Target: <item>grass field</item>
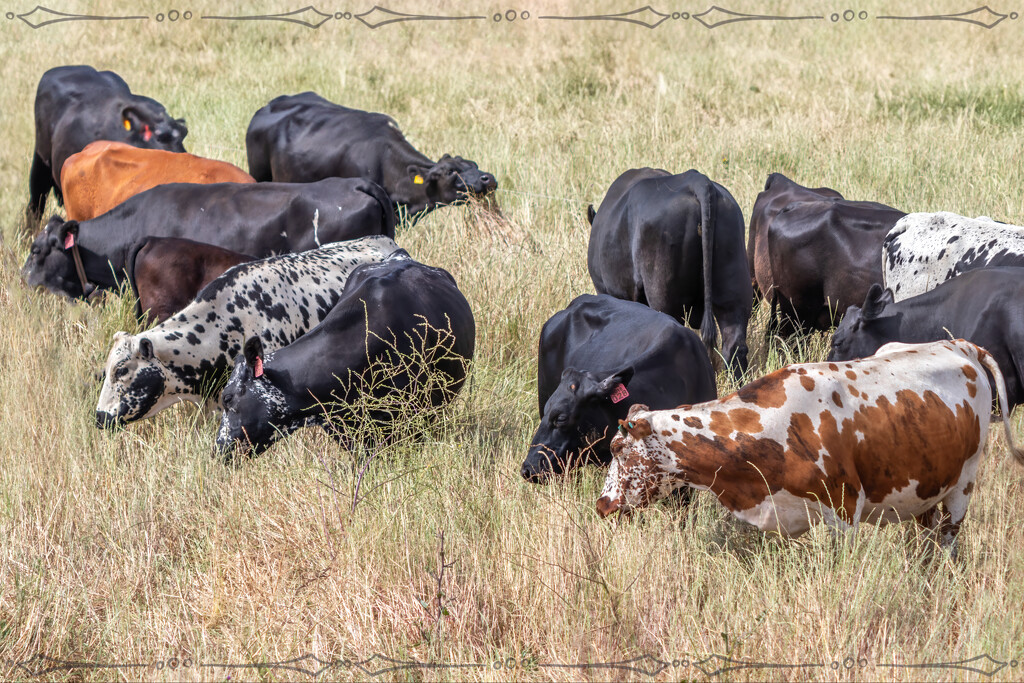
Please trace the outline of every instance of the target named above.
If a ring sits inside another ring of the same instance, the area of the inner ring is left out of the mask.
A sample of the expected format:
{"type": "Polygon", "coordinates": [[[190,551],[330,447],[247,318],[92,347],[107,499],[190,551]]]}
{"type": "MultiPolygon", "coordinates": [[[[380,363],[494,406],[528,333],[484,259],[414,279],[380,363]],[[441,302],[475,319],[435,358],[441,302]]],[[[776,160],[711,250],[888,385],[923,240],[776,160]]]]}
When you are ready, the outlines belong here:
{"type": "MultiPolygon", "coordinates": [[[[846,5],[738,0],[727,9],[757,14],[823,15],[822,21],[735,23],[708,30],[691,19],[668,20],[653,30],[622,22],[558,22],[540,16],[628,11],[640,6],[602,1],[495,5],[399,0],[388,8],[415,14],[482,14],[481,21],[396,23],[372,30],[354,20],[330,20],[317,30],[282,22],[217,22],[201,16],[292,11],[302,2],[169,5],[143,0],[126,9],[113,2],[60,2],[56,10],[111,15],[192,11],[189,20],[59,23],[37,29],[1,16],[0,188],[0,677],[57,680],[448,680],[1022,680],[1024,661],[1024,471],[1009,460],[1002,436],[993,431],[955,561],[934,554],[913,527],[862,527],[852,548],[835,549],[821,528],[796,541],[779,541],[733,521],[709,494],[687,509],[660,503],[627,523],[598,519],[595,508],[604,473],[592,468],[545,487],[528,485],[517,473],[536,424],[536,343],[542,323],[577,295],[593,291],[586,269],[587,208],[628,167],[696,168],[729,188],[747,216],[770,171],[911,211],[951,211],[1024,223],[1022,19],[1007,19],[990,30],[967,23],[880,20],[877,15],[959,13],[977,7],[962,0],[909,4],[871,0],[852,8],[868,17],[842,18],[846,5]],[[254,460],[230,468],[211,456],[217,422],[188,405],[115,433],[94,428],[98,371],[115,330],[133,328],[130,302],[113,297],[91,308],[25,289],[18,275],[28,247],[20,233],[33,140],[32,102],[39,77],[50,66],[81,63],[112,70],[189,122],[188,151],[245,165],[244,131],[252,114],[274,96],[312,89],[341,104],[392,114],[412,142],[428,155],[461,154],[497,176],[503,219],[470,207],[442,209],[396,238],[417,260],[450,269],[473,306],[478,330],[475,370],[449,417],[424,443],[401,443],[379,453],[345,452],[319,430],[297,433],[254,460]],[[935,665],[987,655],[970,665],[995,676],[935,665]],[[67,667],[35,655],[117,667],[67,667]],[[726,658],[776,666],[732,669],[726,658]]],[[[790,362],[823,358],[828,335],[766,345],[764,311],[756,309],[750,337],[754,375],[790,362]]],[[[653,5],[658,11],[701,12],[710,5],[653,5]]],[[[349,3],[320,10],[362,13],[374,5],[349,3]]],[[[35,2],[11,3],[3,11],[28,12],[35,2]]]]}

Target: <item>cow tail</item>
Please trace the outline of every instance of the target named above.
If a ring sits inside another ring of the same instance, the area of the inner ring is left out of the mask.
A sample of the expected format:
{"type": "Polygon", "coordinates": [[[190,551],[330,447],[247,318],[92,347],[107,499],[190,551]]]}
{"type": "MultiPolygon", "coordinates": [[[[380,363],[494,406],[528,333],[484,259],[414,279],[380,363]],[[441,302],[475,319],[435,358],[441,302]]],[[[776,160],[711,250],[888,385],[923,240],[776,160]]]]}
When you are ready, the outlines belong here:
{"type": "Polygon", "coordinates": [[[136,302],[135,311],[136,319],[142,321],[144,312],[141,308],[141,301],[138,289],[135,268],[139,252],[148,244],[148,238],[134,242],[129,251],[125,266],[125,274],[136,302]]]}
{"type": "Polygon", "coordinates": [[[364,190],[380,203],[383,229],[382,235],[395,239],[395,229],[397,222],[394,205],[389,194],[382,187],[371,181],[367,181],[367,186],[364,190]]]}
{"type": "Polygon", "coordinates": [[[1010,411],[1008,405],[1004,379],[997,362],[991,354],[980,347],[976,347],[980,361],[990,373],[993,378],[997,393],[1003,424],[1010,453],[1019,464],[1024,465],[1024,450],[1015,444],[1010,424],[1010,411]]]}
{"type": "Polygon", "coordinates": [[[715,320],[712,307],[712,268],[715,225],[715,205],[716,193],[710,180],[705,178],[699,189],[698,200],[701,211],[701,223],[699,228],[701,239],[702,256],[704,313],[700,329],[701,338],[712,357],[716,339],[716,331],[715,320]]]}

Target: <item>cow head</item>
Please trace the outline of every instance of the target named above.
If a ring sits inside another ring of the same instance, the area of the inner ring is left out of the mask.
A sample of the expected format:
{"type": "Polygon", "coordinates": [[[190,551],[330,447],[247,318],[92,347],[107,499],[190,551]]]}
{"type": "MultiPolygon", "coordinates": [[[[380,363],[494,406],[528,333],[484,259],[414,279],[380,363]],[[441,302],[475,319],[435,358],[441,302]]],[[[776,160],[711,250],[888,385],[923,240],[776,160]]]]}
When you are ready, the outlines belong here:
{"type": "Polygon", "coordinates": [[[183,141],[188,132],[184,119],[172,119],[161,104],[149,98],[137,97],[121,109],[121,125],[125,131],[124,139],[127,143],[140,148],[159,149],[175,152],[185,152],[183,141]]]}
{"type": "Polygon", "coordinates": [[[449,205],[464,201],[471,196],[482,196],[496,189],[497,183],[493,175],[481,172],[475,162],[445,154],[438,162],[429,168],[415,164],[408,166],[408,172],[414,185],[422,185],[429,205],[449,205]]]}
{"type": "Polygon", "coordinates": [[[629,367],[614,373],[600,376],[590,372],[568,368],[563,371],[559,384],[546,403],[540,424],[521,468],[521,474],[526,480],[541,481],[553,474],[560,474],[577,464],[604,461],[602,444],[607,442],[607,431],[613,426],[615,413],[613,396],[619,388],[628,384],[634,373],[633,367],[629,367]]]}
{"type": "Polygon", "coordinates": [[[109,428],[150,416],[176,400],[165,392],[168,370],[155,354],[152,341],[144,335],[131,336],[122,331],[114,334],[114,342],[106,363],[102,388],[97,405],[96,419],[98,428],[109,428]]]}
{"type": "Polygon", "coordinates": [[[601,496],[597,502],[597,511],[602,518],[617,511],[626,512],[643,507],[668,493],[677,486],[670,474],[672,463],[664,462],[665,454],[663,449],[651,446],[648,441],[652,434],[651,413],[646,405],[634,404],[630,409],[626,419],[619,421],[618,430],[611,443],[612,458],[601,496]]]}
{"type": "Polygon", "coordinates": [[[41,287],[73,299],[87,297],[94,289],[93,285],[87,285],[88,291],[83,291],[82,284],[78,276],[70,247],[72,242],[78,238],[79,226],[78,221],[65,221],[54,215],[32,243],[29,255],[22,269],[22,277],[29,287],[41,287]]]}
{"type": "Polygon", "coordinates": [[[893,292],[876,283],[871,286],[862,308],[850,306],[833,335],[828,361],[842,361],[862,358],[873,355],[882,345],[896,339],[898,322],[896,315],[885,316],[885,308],[893,302],[893,292]]]}
{"type": "Polygon", "coordinates": [[[278,374],[272,369],[265,366],[271,359],[265,355],[260,337],[252,337],[244,343],[243,352],[237,359],[230,378],[221,395],[223,412],[217,438],[217,448],[223,455],[230,456],[233,447],[256,455],[267,449],[277,439],[303,425],[291,423],[287,400],[283,393],[274,383],[272,378],[278,374]]]}

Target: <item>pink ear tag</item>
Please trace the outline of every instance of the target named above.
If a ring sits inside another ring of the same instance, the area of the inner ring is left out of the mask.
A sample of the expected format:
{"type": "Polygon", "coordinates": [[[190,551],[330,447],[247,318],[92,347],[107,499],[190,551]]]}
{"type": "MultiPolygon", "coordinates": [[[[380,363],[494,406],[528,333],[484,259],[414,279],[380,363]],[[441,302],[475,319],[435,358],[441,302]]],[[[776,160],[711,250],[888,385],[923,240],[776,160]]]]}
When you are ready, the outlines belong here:
{"type": "Polygon", "coordinates": [[[610,397],[613,403],[618,403],[630,396],[624,385],[620,383],[614,388],[612,393],[610,397]]]}
{"type": "Polygon", "coordinates": [[[152,133],[148,124],[145,124],[143,136],[144,140],[148,142],[152,137],[152,133]]]}
{"type": "Polygon", "coordinates": [[[255,361],[254,368],[254,377],[257,378],[263,376],[263,363],[262,358],[257,356],[255,361]]]}
{"type": "Polygon", "coordinates": [[[64,250],[70,249],[74,246],[75,242],[74,237],[74,233],[68,232],[65,237],[64,244],[64,250]]]}

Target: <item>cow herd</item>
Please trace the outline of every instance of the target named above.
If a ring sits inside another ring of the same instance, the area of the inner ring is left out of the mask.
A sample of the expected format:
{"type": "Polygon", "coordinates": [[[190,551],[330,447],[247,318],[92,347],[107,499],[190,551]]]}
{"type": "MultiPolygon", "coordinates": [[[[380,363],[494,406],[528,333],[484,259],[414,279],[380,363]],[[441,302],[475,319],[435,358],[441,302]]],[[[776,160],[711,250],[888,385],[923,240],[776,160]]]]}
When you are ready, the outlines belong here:
{"type": "MultiPolygon", "coordinates": [[[[587,264],[597,295],[583,294],[549,319],[540,331],[537,385],[540,422],[520,470],[525,479],[540,483],[587,462],[609,466],[598,513],[629,512],[673,493],[708,489],[741,520],[788,535],[802,534],[817,519],[838,530],[914,517],[952,550],[971,495],[995,400],[1005,417],[1024,397],[1024,269],[1024,233],[1024,228],[947,213],[906,213],[877,202],[848,200],[831,188],[811,189],[773,172],[753,205],[748,231],[740,206],[727,189],[694,169],[678,175],[643,167],[617,177],[596,211],[591,205],[587,264]],[[781,332],[836,329],[826,362],[787,366],[718,399],[713,365],[722,363],[738,381],[748,377],[747,329],[755,296],[765,299],[781,332]]],[[[428,212],[495,191],[498,181],[474,162],[446,154],[435,162],[408,143],[391,117],[342,107],[310,92],[275,98],[254,114],[245,137],[249,171],[185,153],[187,128],[155,100],[133,94],[120,76],[83,66],[51,68],[40,80],[35,103],[36,143],[30,174],[29,225],[38,225],[51,188],[67,217],[52,216],[35,238],[23,270],[25,282],[73,299],[90,299],[102,290],[132,289],[147,330],[135,335],[117,332],[107,358],[96,413],[97,427],[108,428],[147,418],[181,401],[215,401],[222,414],[216,444],[224,455],[261,452],[278,439],[304,426],[319,426],[343,443],[393,427],[395,412],[381,407],[359,413],[342,409],[368,399],[431,408],[450,403],[467,378],[477,332],[471,307],[448,271],[418,263],[394,241],[397,223],[413,224],[428,212]]],[[[1004,418],[1010,454],[1024,463],[1004,418]]]]}

